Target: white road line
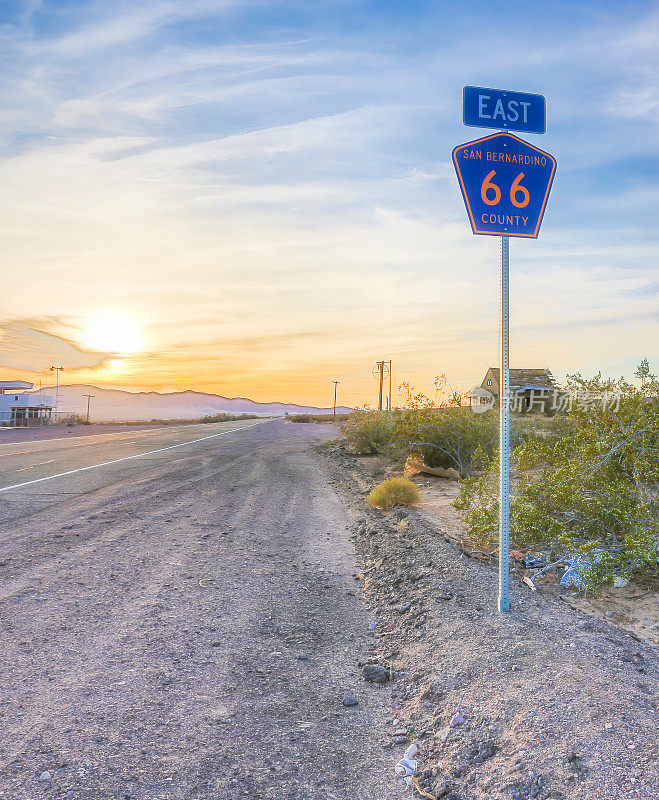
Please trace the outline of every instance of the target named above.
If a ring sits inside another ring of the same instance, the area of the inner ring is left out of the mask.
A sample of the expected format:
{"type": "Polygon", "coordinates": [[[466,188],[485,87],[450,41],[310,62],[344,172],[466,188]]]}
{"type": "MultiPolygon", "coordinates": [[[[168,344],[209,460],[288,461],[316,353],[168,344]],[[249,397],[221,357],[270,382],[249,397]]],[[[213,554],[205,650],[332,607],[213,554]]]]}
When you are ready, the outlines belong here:
{"type": "Polygon", "coordinates": [[[114,464],[174,449],[232,433],[259,425],[264,423],[264,421],[211,435],[194,440],[188,441],[158,449],[125,457],[94,465],[92,465],[37,479],[5,487],[0,487],[0,492],[3,492],[45,481],[114,464]]]}
{"type": "Polygon", "coordinates": [[[26,467],[13,470],[14,472],[27,471],[27,470],[36,468],[38,466],[42,466],[50,463],[54,463],[55,459],[52,459],[46,462],[40,462],[36,464],[30,465],[26,467]]]}

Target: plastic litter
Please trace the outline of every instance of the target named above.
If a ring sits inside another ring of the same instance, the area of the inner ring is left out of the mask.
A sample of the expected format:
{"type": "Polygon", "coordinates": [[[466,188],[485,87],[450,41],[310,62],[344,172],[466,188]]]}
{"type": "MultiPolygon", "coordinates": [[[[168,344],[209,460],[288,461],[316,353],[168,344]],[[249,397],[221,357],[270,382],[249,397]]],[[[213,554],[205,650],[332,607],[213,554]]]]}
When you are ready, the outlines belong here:
{"type": "Polygon", "coordinates": [[[564,561],[566,570],[561,579],[560,585],[568,587],[573,587],[581,589],[585,588],[584,573],[591,567],[599,563],[605,555],[605,551],[599,548],[591,551],[586,555],[574,555],[564,561]]]}
{"type": "Polygon", "coordinates": [[[415,743],[411,743],[405,751],[403,756],[394,767],[396,774],[404,778],[405,782],[408,787],[413,787],[413,779],[419,762],[414,757],[418,754],[419,748],[415,743]]]}
{"type": "MultiPolygon", "coordinates": [[[[598,565],[605,557],[608,551],[598,548],[591,551],[586,555],[574,555],[567,559],[563,562],[566,569],[561,579],[560,585],[568,587],[585,588],[584,573],[594,565],[598,565]]],[[[629,581],[621,576],[614,576],[613,581],[613,586],[617,588],[623,588],[628,585],[629,581]]]]}
{"type": "Polygon", "coordinates": [[[577,588],[585,588],[585,583],[583,579],[583,571],[592,565],[591,560],[585,556],[575,555],[565,560],[565,571],[560,581],[560,585],[568,587],[573,586],[577,588]]]}
{"type": "Polygon", "coordinates": [[[404,758],[409,759],[413,759],[417,755],[419,751],[419,746],[415,743],[411,743],[405,751],[404,758]]]}

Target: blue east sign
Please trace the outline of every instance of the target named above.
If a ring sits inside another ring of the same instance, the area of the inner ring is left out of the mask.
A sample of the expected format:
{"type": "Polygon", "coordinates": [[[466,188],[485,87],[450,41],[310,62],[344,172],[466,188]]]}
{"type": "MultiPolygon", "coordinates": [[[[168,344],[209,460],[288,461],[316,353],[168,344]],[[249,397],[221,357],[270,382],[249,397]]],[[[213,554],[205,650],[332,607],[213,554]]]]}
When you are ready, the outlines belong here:
{"type": "Polygon", "coordinates": [[[457,146],[453,151],[453,161],[474,234],[535,238],[538,234],[551,188],[557,164],[553,156],[509,133],[497,133],[457,146]]]}
{"type": "Polygon", "coordinates": [[[510,130],[529,133],[545,134],[546,128],[546,107],[544,95],[470,86],[463,88],[463,121],[465,125],[471,126],[510,130]]]}

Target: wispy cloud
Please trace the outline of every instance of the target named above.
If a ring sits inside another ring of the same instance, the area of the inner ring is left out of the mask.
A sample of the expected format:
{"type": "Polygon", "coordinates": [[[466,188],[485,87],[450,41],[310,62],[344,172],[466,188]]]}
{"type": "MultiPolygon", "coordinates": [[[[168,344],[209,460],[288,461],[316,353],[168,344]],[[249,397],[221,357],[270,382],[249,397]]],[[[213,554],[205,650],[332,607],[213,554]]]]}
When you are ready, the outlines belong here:
{"type": "Polygon", "coordinates": [[[115,354],[85,349],[65,337],[51,333],[46,329],[55,323],[51,320],[37,320],[23,319],[0,323],[0,366],[16,370],[43,373],[54,365],[74,370],[96,368],[106,363],[115,354]]]}
{"type": "Polygon", "coordinates": [[[44,50],[49,50],[61,56],[77,57],[104,49],[128,43],[151,35],[164,25],[170,25],[178,21],[197,17],[214,15],[235,5],[238,0],[160,0],[147,3],[115,2],[110,5],[103,3],[89,5],[102,10],[98,18],[94,18],[84,26],[54,38],[45,40],[42,46],[44,50]]]}

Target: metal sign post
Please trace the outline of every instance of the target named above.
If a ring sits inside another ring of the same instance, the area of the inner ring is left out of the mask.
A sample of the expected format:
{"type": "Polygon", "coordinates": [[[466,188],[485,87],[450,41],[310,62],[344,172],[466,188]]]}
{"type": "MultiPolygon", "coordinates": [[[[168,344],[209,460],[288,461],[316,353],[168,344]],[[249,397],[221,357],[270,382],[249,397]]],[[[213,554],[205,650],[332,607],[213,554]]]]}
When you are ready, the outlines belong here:
{"type": "Polygon", "coordinates": [[[509,587],[510,533],[510,391],[509,368],[509,237],[536,238],[539,232],[557,165],[553,156],[507,131],[518,130],[530,133],[544,133],[546,128],[545,97],[539,95],[476,87],[465,87],[463,95],[463,119],[465,124],[478,127],[503,127],[507,129],[458,146],[453,151],[453,161],[472,229],[473,234],[499,236],[501,240],[501,297],[499,396],[500,434],[500,463],[499,590],[498,607],[501,612],[510,610],[509,587]]]}
{"type": "Polygon", "coordinates": [[[500,527],[499,546],[500,550],[499,567],[499,611],[510,611],[509,590],[509,549],[510,517],[509,513],[510,497],[509,454],[510,444],[509,359],[509,236],[501,236],[501,268],[500,272],[501,290],[500,340],[499,401],[500,423],[500,527]]]}

